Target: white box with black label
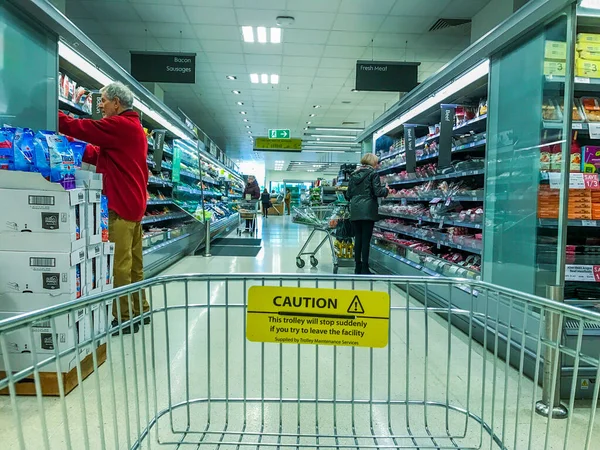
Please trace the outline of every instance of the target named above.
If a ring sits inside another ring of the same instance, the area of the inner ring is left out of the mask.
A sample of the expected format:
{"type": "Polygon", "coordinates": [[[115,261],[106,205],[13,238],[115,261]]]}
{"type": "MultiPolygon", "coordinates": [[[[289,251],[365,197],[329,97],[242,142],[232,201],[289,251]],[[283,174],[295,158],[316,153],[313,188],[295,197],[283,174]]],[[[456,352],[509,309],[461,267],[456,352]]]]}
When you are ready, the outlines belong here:
{"type": "Polygon", "coordinates": [[[86,279],[85,270],[86,249],[83,248],[70,253],[62,253],[39,251],[26,251],[18,252],[0,251],[0,293],[34,293],[69,294],[74,299],[81,297],[85,292],[86,279]]]}
{"type": "Polygon", "coordinates": [[[47,182],[40,174],[34,173],[3,171],[0,181],[0,208],[2,212],[0,222],[0,250],[36,250],[43,249],[49,251],[73,251],[85,246],[87,242],[85,228],[86,193],[83,189],[64,190],[60,184],[47,182]]]}
{"type": "Polygon", "coordinates": [[[98,244],[102,242],[101,227],[101,200],[102,194],[100,190],[86,190],[86,201],[87,201],[85,217],[86,217],[86,232],[88,245],[98,244]]]}
{"type": "Polygon", "coordinates": [[[103,278],[102,285],[102,291],[105,292],[114,289],[114,265],[115,243],[109,242],[103,243],[102,266],[102,274],[103,278]]]}
{"type": "Polygon", "coordinates": [[[103,186],[103,181],[102,174],[97,173],[86,170],[76,170],[75,174],[76,184],[77,188],[80,188],[96,190],[102,190],[103,186]]]}
{"type": "MultiPolygon", "coordinates": [[[[33,352],[35,348],[38,363],[55,354],[55,345],[59,352],[68,351],[66,355],[60,358],[60,372],[68,372],[77,366],[77,355],[75,345],[83,344],[79,347],[79,359],[84,358],[91,350],[91,344],[83,345],[86,333],[86,326],[90,328],[91,319],[90,314],[82,310],[81,314],[76,316],[74,323],[71,315],[63,315],[54,319],[54,328],[51,319],[45,319],[35,322],[32,327],[33,341],[28,328],[19,329],[12,332],[5,333],[4,337],[7,347],[7,355],[11,371],[20,371],[32,366],[34,362],[33,352]]],[[[56,372],[56,362],[52,362],[40,368],[40,372],[56,372]]],[[[23,312],[0,312],[0,320],[23,314],[23,312]]],[[[3,351],[0,347],[0,370],[5,371],[9,368],[4,363],[3,351]]]]}
{"type": "Polygon", "coordinates": [[[102,292],[103,279],[103,260],[102,256],[103,248],[103,243],[87,246],[87,256],[85,264],[86,272],[86,295],[94,295],[102,292]]]}

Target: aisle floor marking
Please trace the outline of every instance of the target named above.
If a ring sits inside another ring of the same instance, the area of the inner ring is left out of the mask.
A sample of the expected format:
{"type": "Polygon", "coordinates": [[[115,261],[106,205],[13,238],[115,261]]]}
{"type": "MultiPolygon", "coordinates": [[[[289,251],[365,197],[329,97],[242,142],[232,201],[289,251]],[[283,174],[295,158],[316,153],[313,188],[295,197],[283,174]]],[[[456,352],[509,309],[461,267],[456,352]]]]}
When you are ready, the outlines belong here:
{"type": "Polygon", "coordinates": [[[248,340],[256,342],[367,347],[382,348],[387,346],[389,337],[390,298],[388,292],[310,288],[254,286],[248,292],[247,322],[246,335],[248,340]]]}

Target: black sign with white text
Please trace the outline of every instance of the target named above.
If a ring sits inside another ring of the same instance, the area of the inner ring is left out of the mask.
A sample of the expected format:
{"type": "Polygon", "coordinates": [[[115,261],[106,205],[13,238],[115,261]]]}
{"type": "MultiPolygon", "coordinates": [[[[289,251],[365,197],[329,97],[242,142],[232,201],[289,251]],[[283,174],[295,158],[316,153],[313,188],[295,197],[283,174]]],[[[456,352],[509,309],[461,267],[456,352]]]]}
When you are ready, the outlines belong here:
{"type": "Polygon", "coordinates": [[[453,131],[455,120],[455,105],[449,104],[441,104],[441,124],[438,151],[438,168],[441,169],[451,166],[451,159],[452,143],[453,131]]]}
{"type": "Polygon", "coordinates": [[[377,91],[400,92],[408,92],[418,85],[418,67],[421,63],[409,62],[360,61],[357,61],[356,72],[356,89],[359,91],[377,91]]]}
{"type": "Polygon", "coordinates": [[[406,172],[410,174],[415,173],[416,169],[416,137],[415,133],[416,125],[406,124],[404,125],[405,135],[405,145],[406,167],[406,172]]]}
{"type": "Polygon", "coordinates": [[[196,54],[186,53],[173,53],[169,54],[152,52],[131,52],[131,75],[139,81],[144,82],[185,83],[191,84],[195,83],[196,63],[196,54]]]}

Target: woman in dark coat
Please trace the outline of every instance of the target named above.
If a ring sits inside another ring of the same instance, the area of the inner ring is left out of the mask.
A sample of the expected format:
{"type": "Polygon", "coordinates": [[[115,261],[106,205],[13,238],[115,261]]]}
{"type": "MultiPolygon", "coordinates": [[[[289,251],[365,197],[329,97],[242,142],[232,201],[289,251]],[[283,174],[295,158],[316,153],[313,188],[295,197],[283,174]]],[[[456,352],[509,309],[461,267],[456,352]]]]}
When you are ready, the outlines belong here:
{"type": "Polygon", "coordinates": [[[375,222],[379,220],[378,206],[378,198],[387,196],[389,192],[388,186],[381,186],[380,178],[375,169],[378,163],[378,157],[370,152],[361,158],[361,164],[351,176],[346,196],[350,203],[350,219],[353,226],[355,237],[355,274],[371,274],[369,267],[369,256],[371,239],[375,222]]]}
{"type": "Polygon", "coordinates": [[[268,218],[268,209],[270,208],[271,202],[271,193],[270,195],[266,187],[261,195],[261,200],[263,212],[263,216],[264,218],[268,218]]]}
{"type": "MultiPolygon", "coordinates": [[[[245,189],[243,193],[243,200],[256,200],[260,199],[260,188],[257,181],[255,177],[249,174],[247,183],[245,189]]],[[[246,218],[246,231],[250,231],[252,227],[252,220],[246,218]]]]}

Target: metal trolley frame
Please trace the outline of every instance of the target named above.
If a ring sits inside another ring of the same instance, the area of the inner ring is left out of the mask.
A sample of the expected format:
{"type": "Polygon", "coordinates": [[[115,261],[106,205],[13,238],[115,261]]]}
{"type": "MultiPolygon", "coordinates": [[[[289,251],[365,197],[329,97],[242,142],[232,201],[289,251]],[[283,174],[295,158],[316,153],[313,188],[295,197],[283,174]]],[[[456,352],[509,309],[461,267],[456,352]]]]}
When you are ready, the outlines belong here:
{"type": "Polygon", "coordinates": [[[257,233],[258,216],[259,208],[259,200],[243,200],[238,203],[239,207],[238,211],[240,215],[240,222],[237,233],[240,237],[245,230],[244,220],[250,220],[251,222],[250,234],[256,237],[257,233]]]}
{"type": "Polygon", "coordinates": [[[296,257],[296,264],[298,268],[305,268],[305,262],[302,256],[309,256],[309,260],[312,267],[316,268],[319,262],[316,256],[325,243],[329,242],[332,257],[333,267],[333,273],[337,275],[339,267],[351,267],[355,265],[353,259],[339,258],[336,252],[333,240],[333,230],[329,223],[329,219],[333,214],[336,207],[341,207],[340,205],[332,204],[327,206],[307,207],[305,209],[310,211],[317,221],[309,222],[297,219],[303,215],[302,211],[298,208],[294,208],[294,213],[293,222],[312,227],[312,231],[299,252],[296,257]],[[314,237],[318,232],[322,232],[326,234],[312,251],[306,251],[314,237]]]}
{"type": "Polygon", "coordinates": [[[3,449],[36,450],[73,449],[389,449],[590,449],[597,448],[598,434],[594,427],[600,383],[593,382],[591,401],[579,400],[574,381],[563,400],[571,413],[566,421],[536,415],[536,400],[542,398],[541,372],[550,376],[543,392],[553,398],[558,391],[559,359],[566,358],[576,381],[579,370],[590,369],[600,376],[599,352],[583,353],[581,342],[585,325],[600,326],[600,315],[481,282],[446,278],[313,275],[309,276],[241,274],[162,276],[106,293],[0,321],[0,359],[8,373],[0,376],[0,403],[0,428],[3,449]],[[245,337],[248,288],[258,285],[289,287],[291,295],[301,287],[381,291],[390,294],[389,344],[381,349],[249,342],[245,337]],[[108,308],[114,298],[125,295],[140,301],[145,290],[151,309],[143,316],[152,320],[136,334],[111,336],[110,320],[99,326],[93,313],[108,308]],[[41,396],[41,377],[48,371],[61,374],[67,361],[74,361],[79,387],[66,397],[62,378],[58,376],[59,398],[41,396]],[[457,288],[471,291],[470,310],[435,306],[431,299],[433,290],[447,289],[450,299],[457,288]],[[11,364],[25,356],[14,354],[14,341],[38,337],[41,326],[51,329],[43,347],[31,345],[26,366],[12,371],[11,364]],[[578,340],[567,345],[560,336],[546,336],[541,316],[558,325],[570,320],[578,331],[578,340]],[[72,328],[72,335],[52,346],[60,319],[83,320],[90,313],[92,320],[88,334],[72,328]],[[82,380],[81,354],[106,344],[107,361],[101,368],[94,357],[93,371],[87,380],[82,380]],[[32,380],[35,397],[22,399],[15,394],[24,380],[32,380]],[[532,358],[538,373],[532,381],[524,375],[525,359],[532,358]],[[456,319],[467,321],[470,332],[459,332],[450,324],[456,319]],[[483,347],[471,338],[475,330],[486,330],[483,347]],[[526,355],[525,340],[537,343],[537,355],[526,355]],[[415,301],[412,293],[424,294],[424,302],[415,301]]]}

